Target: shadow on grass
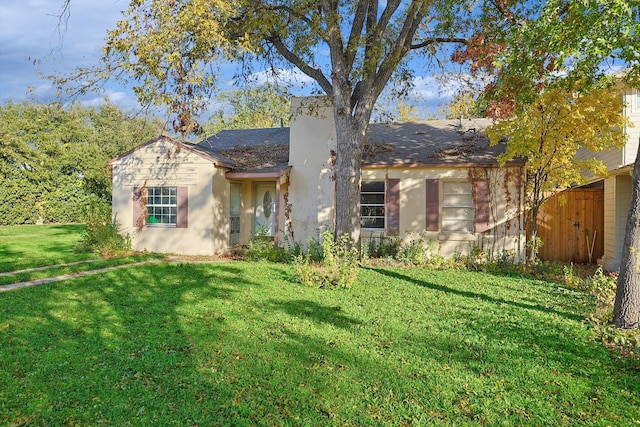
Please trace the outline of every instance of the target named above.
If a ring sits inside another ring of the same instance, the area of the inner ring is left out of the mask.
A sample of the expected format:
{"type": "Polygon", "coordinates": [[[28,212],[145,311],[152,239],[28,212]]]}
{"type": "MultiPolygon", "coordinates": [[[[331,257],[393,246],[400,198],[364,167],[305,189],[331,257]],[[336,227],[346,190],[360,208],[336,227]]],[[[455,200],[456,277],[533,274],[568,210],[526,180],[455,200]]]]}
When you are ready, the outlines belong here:
{"type": "MultiPolygon", "coordinates": [[[[99,421],[114,425],[131,422],[143,425],[163,424],[154,418],[163,413],[163,419],[184,420],[195,414],[204,414],[216,399],[231,401],[233,397],[228,390],[198,380],[197,363],[193,361],[193,344],[204,338],[215,339],[223,320],[198,306],[202,301],[229,301],[241,287],[261,286],[243,276],[243,271],[232,266],[220,265],[215,266],[166,264],[124,270],[11,292],[0,306],[0,321],[4,333],[0,335],[0,347],[10,351],[0,350],[4,375],[0,377],[0,401],[9,402],[0,412],[8,424],[33,425],[95,424],[99,421]],[[8,397],[24,387],[29,390],[29,398],[15,400],[8,397]],[[19,303],[25,298],[33,303],[19,303]]],[[[206,425],[215,425],[215,414],[208,414],[199,420],[206,425]]]]}
{"type": "Polygon", "coordinates": [[[272,300],[267,302],[268,308],[280,310],[292,316],[302,318],[307,318],[318,324],[326,323],[343,329],[351,327],[362,323],[354,318],[343,314],[340,307],[332,307],[321,305],[315,302],[307,300],[299,300],[277,301],[272,300]]]}
{"type": "Polygon", "coordinates": [[[559,311],[539,304],[527,304],[520,302],[493,297],[482,293],[462,290],[413,278],[409,276],[385,269],[373,268],[367,268],[387,277],[412,283],[416,285],[435,290],[468,298],[477,299],[494,304],[505,304],[524,309],[538,311],[544,313],[552,313],[567,319],[577,321],[581,321],[585,317],[572,313],[559,311]]]}

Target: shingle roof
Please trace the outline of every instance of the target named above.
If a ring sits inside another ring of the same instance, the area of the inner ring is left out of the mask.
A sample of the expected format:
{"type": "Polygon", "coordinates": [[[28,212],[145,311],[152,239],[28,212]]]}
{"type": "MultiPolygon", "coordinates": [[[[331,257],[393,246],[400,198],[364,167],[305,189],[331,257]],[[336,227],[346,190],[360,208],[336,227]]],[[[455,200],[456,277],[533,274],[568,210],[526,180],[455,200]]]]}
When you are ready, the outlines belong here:
{"type": "Polygon", "coordinates": [[[238,166],[233,171],[240,172],[269,172],[285,170],[288,166],[289,152],[289,127],[276,128],[235,130],[226,130],[208,138],[196,145],[202,149],[215,153],[220,157],[226,158],[238,166]]]}
{"type": "MultiPolygon", "coordinates": [[[[490,119],[471,119],[467,120],[437,120],[415,123],[385,124],[369,124],[367,139],[368,146],[363,159],[363,166],[441,165],[482,164],[496,164],[498,155],[504,151],[505,147],[502,143],[491,148],[487,137],[482,131],[492,123],[490,119]]],[[[196,146],[216,157],[237,164],[235,171],[248,172],[261,172],[282,170],[288,166],[289,128],[278,128],[237,130],[225,130],[200,142],[196,146]]]]}
{"type": "Polygon", "coordinates": [[[504,151],[505,147],[503,143],[490,147],[488,138],[482,131],[492,123],[490,119],[470,119],[468,120],[437,120],[415,123],[387,124],[371,124],[368,129],[367,142],[373,146],[373,153],[363,159],[363,165],[413,165],[417,164],[436,165],[473,164],[495,164],[498,155],[504,151]],[[382,146],[383,149],[375,149],[375,145],[382,146]]]}

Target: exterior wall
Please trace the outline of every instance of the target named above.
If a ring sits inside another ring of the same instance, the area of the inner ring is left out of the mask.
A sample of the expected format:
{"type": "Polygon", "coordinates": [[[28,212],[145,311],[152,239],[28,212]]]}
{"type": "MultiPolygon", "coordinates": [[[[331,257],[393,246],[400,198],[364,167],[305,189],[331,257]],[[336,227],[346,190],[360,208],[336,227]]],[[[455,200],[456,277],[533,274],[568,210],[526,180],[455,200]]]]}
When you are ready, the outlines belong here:
{"type": "Polygon", "coordinates": [[[604,248],[604,255],[598,262],[610,271],[619,271],[627,217],[631,200],[632,184],[632,179],[631,174],[626,174],[614,175],[605,180],[605,200],[604,225],[605,229],[604,248]]]}
{"type": "Polygon", "coordinates": [[[146,250],[163,253],[178,253],[192,255],[209,255],[226,251],[228,238],[228,211],[225,216],[225,207],[228,203],[229,186],[224,177],[224,170],[217,168],[209,161],[185,149],[178,150],[176,145],[166,140],[159,140],[154,143],[144,146],[128,155],[113,162],[113,214],[117,219],[123,232],[128,233],[132,236],[134,250],[146,250]],[[138,230],[135,223],[133,193],[135,187],[145,186],[149,187],[160,186],[177,186],[188,187],[188,224],[186,228],[154,226],[145,225],[142,230],[138,230]]]}
{"type": "MultiPolygon", "coordinates": [[[[625,149],[620,150],[616,149],[600,152],[596,152],[581,147],[577,152],[575,157],[582,160],[592,158],[600,159],[609,171],[620,167],[623,163],[625,149]]],[[[596,181],[602,179],[600,176],[596,176],[589,173],[586,175],[590,182],[596,181]]]]}
{"type": "Polygon", "coordinates": [[[625,130],[628,136],[628,141],[623,151],[623,165],[633,164],[635,161],[639,145],[640,135],[640,91],[637,89],[627,89],[625,92],[625,103],[626,101],[625,113],[632,123],[633,127],[627,127],[625,130]]]}
{"type": "MultiPolygon", "coordinates": [[[[577,152],[576,157],[580,159],[595,158],[600,159],[605,165],[609,171],[634,163],[639,146],[640,134],[640,97],[637,89],[625,88],[620,88],[623,98],[625,104],[624,111],[625,116],[629,118],[631,125],[625,128],[625,132],[627,136],[627,142],[624,148],[620,150],[611,150],[603,152],[595,152],[581,148],[577,152]]],[[[589,181],[596,181],[601,178],[589,175],[589,181]]]]}
{"type": "MultiPolygon", "coordinates": [[[[425,231],[427,195],[427,179],[436,179],[440,182],[450,180],[471,181],[473,187],[473,175],[478,172],[472,172],[467,168],[452,169],[448,168],[376,169],[364,169],[362,179],[368,181],[378,181],[392,179],[400,179],[399,233],[405,242],[422,234],[426,240],[435,243],[435,248],[442,256],[449,257],[459,253],[468,253],[469,249],[476,246],[496,257],[506,251],[513,255],[519,261],[524,259],[525,230],[521,208],[524,188],[524,169],[519,167],[495,168],[490,167],[481,169],[489,181],[490,200],[489,231],[482,233],[444,233],[439,225],[438,231],[425,231]]],[[[362,230],[363,246],[372,238],[376,238],[387,231],[362,230]]],[[[440,202],[443,197],[440,190],[440,202]]]]}
{"type": "Polygon", "coordinates": [[[331,150],[335,150],[336,144],[335,126],[333,122],[332,110],[329,104],[324,103],[325,98],[293,98],[292,103],[292,112],[294,116],[290,129],[290,150],[289,163],[292,167],[290,174],[288,200],[291,206],[291,228],[295,240],[303,244],[309,236],[318,237],[319,232],[332,228],[334,214],[333,210],[334,184],[332,179],[333,169],[331,161],[331,150]]]}

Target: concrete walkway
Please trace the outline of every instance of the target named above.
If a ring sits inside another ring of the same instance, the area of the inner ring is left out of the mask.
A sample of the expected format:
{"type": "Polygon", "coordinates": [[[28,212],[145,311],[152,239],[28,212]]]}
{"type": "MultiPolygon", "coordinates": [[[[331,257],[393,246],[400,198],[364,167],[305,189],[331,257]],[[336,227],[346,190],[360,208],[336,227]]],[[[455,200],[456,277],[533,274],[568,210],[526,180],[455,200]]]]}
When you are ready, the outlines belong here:
{"type": "MultiPolygon", "coordinates": [[[[0,293],[12,290],[31,286],[35,286],[64,280],[107,272],[120,269],[167,262],[167,260],[161,259],[154,259],[156,260],[151,260],[127,264],[80,272],[66,274],[58,276],[39,279],[0,286],[0,293]]],[[[94,261],[80,261],[80,262],[35,268],[5,273],[1,274],[5,276],[12,274],[43,270],[85,263],[94,261]]]]}

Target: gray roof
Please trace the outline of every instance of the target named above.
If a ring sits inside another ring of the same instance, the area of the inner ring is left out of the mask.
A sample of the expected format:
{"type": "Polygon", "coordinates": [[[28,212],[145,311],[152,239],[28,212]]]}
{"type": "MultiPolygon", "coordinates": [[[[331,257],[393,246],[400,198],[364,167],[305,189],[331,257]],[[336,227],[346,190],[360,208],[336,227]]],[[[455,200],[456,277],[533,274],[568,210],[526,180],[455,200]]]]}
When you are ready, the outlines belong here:
{"type": "Polygon", "coordinates": [[[289,127],[279,128],[249,129],[239,130],[225,130],[200,142],[196,146],[213,153],[218,157],[227,159],[237,165],[233,170],[237,172],[269,172],[282,171],[288,167],[289,134],[289,127]]]}
{"type": "MultiPolygon", "coordinates": [[[[498,155],[504,151],[505,147],[502,143],[491,148],[487,137],[482,131],[492,123],[490,119],[470,119],[468,120],[436,120],[423,122],[382,124],[374,123],[369,125],[367,136],[367,145],[363,160],[364,166],[395,166],[423,164],[432,165],[495,164],[498,155]]],[[[204,140],[196,146],[216,157],[237,165],[236,171],[250,172],[260,172],[282,170],[288,166],[289,127],[263,129],[226,130],[204,140]],[[265,156],[264,161],[256,163],[255,157],[265,156]]]]}
{"type": "Polygon", "coordinates": [[[498,155],[504,151],[506,145],[502,144],[490,147],[488,137],[482,132],[493,122],[489,119],[470,119],[466,120],[435,120],[423,122],[415,122],[395,124],[371,124],[368,130],[367,139],[372,148],[371,153],[363,159],[363,165],[402,165],[421,164],[434,165],[477,164],[495,164],[498,155]]]}

